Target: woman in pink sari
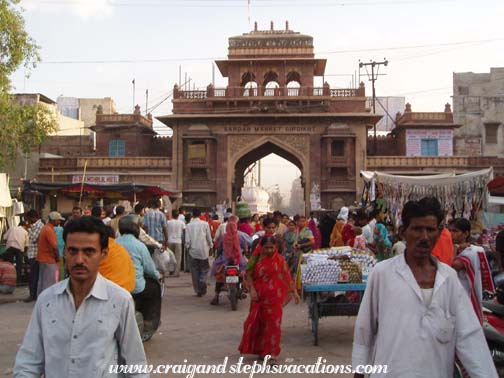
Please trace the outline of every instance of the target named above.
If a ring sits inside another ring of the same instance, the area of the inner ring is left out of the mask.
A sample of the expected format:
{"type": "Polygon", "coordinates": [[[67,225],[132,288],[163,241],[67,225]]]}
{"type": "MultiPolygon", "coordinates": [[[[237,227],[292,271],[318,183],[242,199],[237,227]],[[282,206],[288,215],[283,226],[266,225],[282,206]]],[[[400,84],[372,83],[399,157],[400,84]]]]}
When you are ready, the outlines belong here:
{"type": "Polygon", "coordinates": [[[273,358],[269,360],[269,364],[277,364],[275,359],[280,353],[281,326],[283,307],[290,299],[289,294],[294,297],[296,304],[300,301],[288,268],[286,261],[276,248],[276,241],[273,236],[265,235],[254,253],[258,258],[257,263],[247,270],[247,280],[251,298],[249,314],[244,324],[244,331],[239,348],[240,354],[255,354],[262,358],[269,355],[273,358]]]}

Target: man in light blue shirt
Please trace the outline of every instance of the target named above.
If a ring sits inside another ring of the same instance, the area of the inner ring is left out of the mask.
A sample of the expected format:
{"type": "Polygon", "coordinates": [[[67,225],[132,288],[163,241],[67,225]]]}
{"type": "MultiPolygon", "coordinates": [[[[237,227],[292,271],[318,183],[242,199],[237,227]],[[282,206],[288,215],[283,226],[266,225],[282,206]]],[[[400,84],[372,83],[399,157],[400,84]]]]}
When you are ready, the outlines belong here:
{"type": "Polygon", "coordinates": [[[154,239],[158,242],[162,244],[166,247],[168,242],[167,222],[166,215],[160,210],[161,202],[158,198],[152,205],[152,209],[144,214],[143,225],[147,228],[147,233],[154,239]]]}
{"type": "MultiPolygon", "coordinates": [[[[18,352],[14,369],[14,377],[20,378],[45,376],[53,378],[102,377],[118,377],[114,370],[117,364],[146,365],[146,358],[135,318],[134,304],[130,294],[119,286],[101,276],[98,272],[99,263],[108,255],[108,234],[101,220],[86,216],[70,221],[64,230],[65,254],[70,277],[48,288],[41,293],[36,304],[22,344],[18,352]]],[[[149,377],[148,373],[128,375],[136,377],[149,377]]]]}
{"type": "Polygon", "coordinates": [[[144,320],[144,333],[141,338],[145,341],[151,338],[158,327],[160,322],[161,302],[161,289],[159,281],[160,275],[156,268],[148,249],[143,243],[138,240],[140,230],[138,225],[131,216],[125,216],[120,219],[119,224],[119,232],[123,235],[116,239],[116,242],[122,245],[129,253],[134,265],[136,273],[136,284],[132,293],[135,302],[136,310],[142,313],[144,320]]]}

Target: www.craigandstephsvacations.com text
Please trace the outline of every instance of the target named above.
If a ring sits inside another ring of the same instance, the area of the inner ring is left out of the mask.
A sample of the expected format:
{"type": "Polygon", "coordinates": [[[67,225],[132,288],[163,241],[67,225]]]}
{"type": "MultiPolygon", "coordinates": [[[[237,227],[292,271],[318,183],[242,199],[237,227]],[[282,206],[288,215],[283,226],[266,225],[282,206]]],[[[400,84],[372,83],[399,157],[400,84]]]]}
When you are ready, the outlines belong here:
{"type": "Polygon", "coordinates": [[[185,378],[190,378],[207,375],[227,374],[240,375],[250,378],[253,378],[255,374],[298,374],[302,375],[323,374],[348,374],[353,373],[366,374],[387,373],[387,365],[358,365],[358,366],[334,364],[330,363],[323,357],[318,357],[317,361],[311,364],[298,364],[280,363],[276,366],[269,363],[271,356],[266,356],[263,361],[255,361],[251,364],[244,363],[244,358],[240,357],[236,363],[230,363],[229,358],[226,356],[221,364],[197,364],[189,363],[187,359],[183,359],[183,363],[176,364],[148,365],[111,365],[108,372],[112,374],[133,374],[137,373],[152,374],[162,374],[181,375],[185,378]]]}

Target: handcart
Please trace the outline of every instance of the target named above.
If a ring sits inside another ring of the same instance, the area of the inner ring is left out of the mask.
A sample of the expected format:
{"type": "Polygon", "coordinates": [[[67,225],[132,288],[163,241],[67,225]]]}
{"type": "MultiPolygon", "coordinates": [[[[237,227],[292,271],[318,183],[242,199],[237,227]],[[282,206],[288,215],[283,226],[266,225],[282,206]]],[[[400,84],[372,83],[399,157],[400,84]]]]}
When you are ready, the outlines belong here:
{"type": "Polygon", "coordinates": [[[361,283],[349,283],[327,284],[319,285],[315,284],[311,285],[303,285],[303,291],[307,296],[308,301],[309,315],[311,322],[311,328],[313,336],[313,345],[317,346],[319,342],[318,334],[319,322],[319,318],[326,316],[355,316],[358,312],[363,293],[366,287],[366,282],[361,283]],[[337,292],[346,292],[348,291],[354,291],[359,293],[359,298],[358,303],[341,303],[333,301],[336,298],[327,295],[328,293],[337,292]]]}

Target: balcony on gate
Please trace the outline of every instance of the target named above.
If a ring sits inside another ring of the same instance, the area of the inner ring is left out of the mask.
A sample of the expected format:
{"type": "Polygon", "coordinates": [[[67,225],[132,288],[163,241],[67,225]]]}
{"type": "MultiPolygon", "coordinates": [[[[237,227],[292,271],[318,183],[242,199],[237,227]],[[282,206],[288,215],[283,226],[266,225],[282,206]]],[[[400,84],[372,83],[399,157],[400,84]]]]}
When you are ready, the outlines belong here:
{"type": "Polygon", "coordinates": [[[175,84],[173,92],[173,113],[186,114],[205,112],[232,112],[241,111],[249,113],[269,111],[286,112],[304,107],[303,112],[311,111],[318,112],[364,112],[366,107],[365,100],[365,88],[362,82],[358,88],[343,89],[331,88],[327,83],[322,87],[276,87],[272,88],[262,87],[231,87],[217,88],[210,84],[206,90],[182,90],[175,84]]]}

